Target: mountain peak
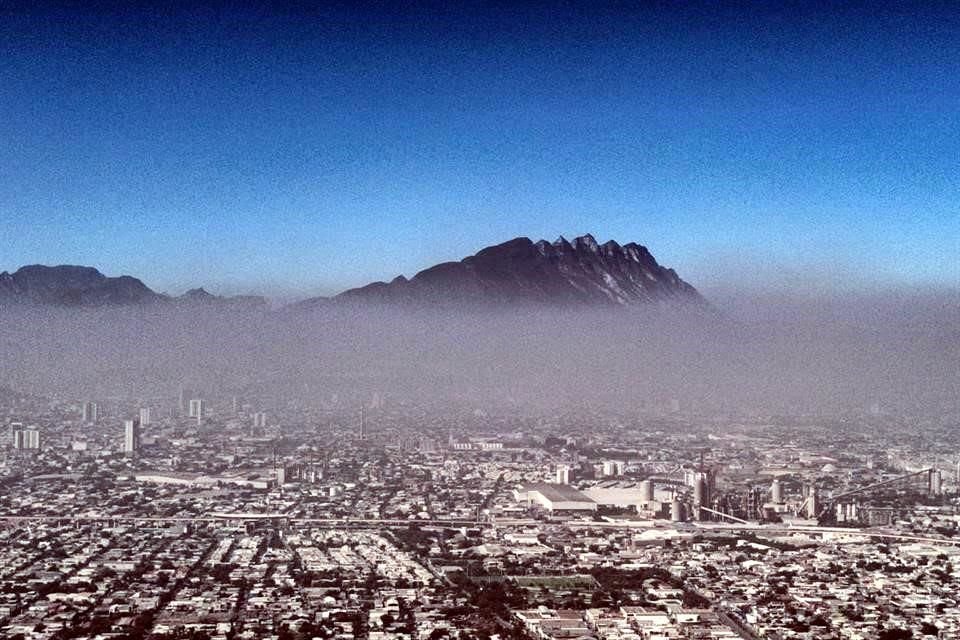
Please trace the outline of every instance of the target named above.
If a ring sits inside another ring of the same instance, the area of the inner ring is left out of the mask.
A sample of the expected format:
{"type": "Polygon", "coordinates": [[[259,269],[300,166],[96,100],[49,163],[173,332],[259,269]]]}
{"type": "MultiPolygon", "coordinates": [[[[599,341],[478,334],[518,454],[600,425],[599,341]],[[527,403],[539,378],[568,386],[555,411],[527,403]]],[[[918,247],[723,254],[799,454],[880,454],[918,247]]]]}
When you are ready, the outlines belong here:
{"type": "Polygon", "coordinates": [[[561,235],[554,241],[553,245],[556,249],[562,253],[571,253],[573,250],[573,246],[567,241],[565,237],[561,235]]]}
{"type": "Polygon", "coordinates": [[[698,292],[672,270],[660,266],[646,248],[634,243],[622,245],[611,239],[601,246],[591,234],[584,234],[570,242],[562,236],[552,243],[545,240],[532,241],[525,236],[487,247],[457,262],[440,263],[421,271],[409,279],[399,276],[390,283],[380,282],[343,292],[338,298],[394,303],[461,304],[497,305],[511,304],[628,306],[651,303],[690,304],[701,306],[706,303],[698,292]]]}
{"type": "Polygon", "coordinates": [[[180,298],[185,299],[208,300],[217,297],[207,291],[203,287],[200,287],[187,290],[180,298]]]}
{"type": "Polygon", "coordinates": [[[583,249],[595,253],[599,251],[599,246],[594,237],[590,234],[586,234],[575,238],[573,245],[579,249],[583,249]]]}
{"type": "Polygon", "coordinates": [[[266,299],[259,296],[218,296],[207,291],[202,287],[187,290],[183,295],[175,299],[178,302],[201,305],[218,304],[247,307],[251,308],[264,307],[268,306],[266,299]]]}

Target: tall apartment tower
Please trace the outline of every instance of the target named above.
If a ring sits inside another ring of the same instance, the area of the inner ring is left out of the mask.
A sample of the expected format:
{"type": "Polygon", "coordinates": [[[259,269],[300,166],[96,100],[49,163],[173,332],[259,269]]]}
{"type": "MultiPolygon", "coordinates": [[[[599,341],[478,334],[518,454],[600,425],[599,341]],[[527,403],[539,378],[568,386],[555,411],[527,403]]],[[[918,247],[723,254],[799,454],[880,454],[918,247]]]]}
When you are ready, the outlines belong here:
{"type": "Polygon", "coordinates": [[[131,455],[140,449],[140,426],[137,420],[132,419],[124,420],[124,453],[131,455]]]}
{"type": "Polygon", "coordinates": [[[571,480],[571,468],[567,465],[558,465],[556,469],[556,475],[555,480],[556,484],[569,484],[571,480]]]}
{"type": "Polygon", "coordinates": [[[33,426],[23,430],[23,443],[22,448],[24,449],[39,450],[41,444],[40,431],[37,427],[33,426]]]}
{"type": "Polygon", "coordinates": [[[624,474],[625,465],[623,461],[617,460],[603,462],[602,473],[604,477],[616,476],[620,476],[624,474]]]}
{"type": "Polygon", "coordinates": [[[95,424],[98,420],[98,404],[88,401],[83,403],[82,408],[82,422],[89,424],[95,424]]]}
{"type": "Polygon", "coordinates": [[[19,449],[22,445],[23,431],[24,425],[19,422],[14,422],[9,425],[10,445],[15,449],[19,449]]]}
{"type": "Polygon", "coordinates": [[[27,449],[36,450],[40,449],[41,441],[39,427],[33,426],[24,428],[23,423],[13,423],[10,425],[11,443],[12,447],[17,450],[23,450],[27,449]]]}
{"type": "Polygon", "coordinates": [[[203,399],[191,399],[189,405],[189,417],[196,418],[200,421],[204,417],[205,409],[205,404],[203,399]]]}
{"type": "Polygon", "coordinates": [[[141,426],[148,426],[152,423],[151,416],[151,408],[147,407],[144,407],[139,409],[139,422],[141,426]]]}

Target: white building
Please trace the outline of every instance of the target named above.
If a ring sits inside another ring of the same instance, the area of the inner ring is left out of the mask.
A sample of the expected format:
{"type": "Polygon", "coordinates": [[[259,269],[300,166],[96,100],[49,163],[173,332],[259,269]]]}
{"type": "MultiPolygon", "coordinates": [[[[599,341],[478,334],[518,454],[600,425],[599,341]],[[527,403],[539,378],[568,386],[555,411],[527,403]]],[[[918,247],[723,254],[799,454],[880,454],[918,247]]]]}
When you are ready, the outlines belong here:
{"type": "Polygon", "coordinates": [[[139,423],[135,420],[124,420],[124,453],[131,454],[138,450],[140,446],[140,432],[139,423]]]}
{"type": "Polygon", "coordinates": [[[94,424],[98,422],[98,404],[88,401],[83,403],[82,408],[82,422],[90,424],[94,424]]]}
{"type": "Polygon", "coordinates": [[[619,476],[623,475],[625,466],[623,461],[617,460],[609,460],[603,462],[602,473],[604,477],[619,476]]]}
{"type": "Polygon", "coordinates": [[[23,429],[24,425],[19,422],[14,422],[10,424],[10,443],[13,448],[18,449],[22,448],[23,429]]]}
{"type": "Polygon", "coordinates": [[[189,405],[189,417],[196,418],[199,422],[203,419],[205,412],[205,403],[203,399],[191,399],[189,405]]]}
{"type": "Polygon", "coordinates": [[[23,429],[15,429],[13,432],[13,445],[15,449],[27,449],[38,450],[40,447],[40,432],[37,427],[33,426],[23,429]]]}
{"type": "Polygon", "coordinates": [[[549,511],[595,511],[598,504],[582,492],[567,485],[544,483],[530,483],[521,486],[513,492],[515,499],[528,505],[538,504],[549,511]]]}

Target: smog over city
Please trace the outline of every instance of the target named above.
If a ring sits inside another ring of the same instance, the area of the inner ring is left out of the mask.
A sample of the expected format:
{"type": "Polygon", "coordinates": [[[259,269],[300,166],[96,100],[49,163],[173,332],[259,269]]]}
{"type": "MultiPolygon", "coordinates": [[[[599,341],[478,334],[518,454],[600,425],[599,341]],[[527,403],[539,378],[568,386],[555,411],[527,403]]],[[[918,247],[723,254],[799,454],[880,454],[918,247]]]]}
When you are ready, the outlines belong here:
{"type": "Polygon", "coordinates": [[[439,305],[394,306],[382,303],[332,303],[316,306],[271,308],[267,305],[233,307],[214,302],[84,307],[26,307],[5,309],[2,350],[5,383],[64,398],[94,395],[170,402],[182,384],[224,399],[241,394],[275,410],[292,401],[304,406],[329,404],[334,397],[353,408],[376,392],[398,403],[429,403],[432,407],[495,408],[528,414],[586,405],[635,412],[679,399],[696,411],[840,414],[881,402],[887,407],[933,414],[957,398],[960,355],[960,302],[955,295],[913,292],[814,299],[747,299],[749,314],[707,303],[696,307],[498,305],[468,308],[439,305]]]}
{"type": "Polygon", "coordinates": [[[80,5],[0,3],[0,590],[0,637],[15,640],[605,639],[892,640],[960,637],[960,318],[960,135],[954,121],[960,90],[960,12],[950,6],[668,3],[341,3],[311,7],[80,5]]]}

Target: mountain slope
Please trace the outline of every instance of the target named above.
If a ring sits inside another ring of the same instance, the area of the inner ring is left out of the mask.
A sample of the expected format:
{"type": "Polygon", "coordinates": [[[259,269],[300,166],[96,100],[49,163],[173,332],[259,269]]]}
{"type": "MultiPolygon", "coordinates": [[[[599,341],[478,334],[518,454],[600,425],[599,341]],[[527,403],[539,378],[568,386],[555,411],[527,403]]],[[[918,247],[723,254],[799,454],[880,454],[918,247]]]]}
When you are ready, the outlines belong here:
{"type": "MultiPolygon", "coordinates": [[[[569,241],[561,237],[552,243],[521,237],[487,248],[458,262],[441,263],[420,272],[410,279],[400,276],[390,282],[376,282],[360,288],[348,290],[333,298],[315,298],[298,303],[295,307],[307,308],[353,301],[397,304],[470,305],[629,306],[654,303],[705,306],[706,302],[692,286],[685,282],[671,269],[661,266],[645,247],[631,242],[622,246],[612,240],[600,246],[590,234],[569,241]]],[[[219,297],[200,289],[193,289],[176,298],[153,291],[138,279],[129,276],[107,277],[93,267],[32,265],[23,267],[12,273],[0,272],[0,304],[22,304],[72,306],[90,306],[168,303],[191,307],[213,305],[265,310],[269,306],[264,298],[252,296],[219,297]]]]}
{"type": "Polygon", "coordinates": [[[253,309],[269,307],[266,299],[258,296],[241,296],[223,297],[210,294],[201,288],[193,289],[178,297],[172,297],[153,291],[138,279],[129,276],[109,277],[92,267],[65,265],[55,266],[32,265],[23,267],[12,273],[0,272],[0,304],[24,305],[81,306],[134,305],[153,303],[175,303],[182,306],[220,306],[253,309]]]}
{"type": "Polygon", "coordinates": [[[0,272],[0,302],[15,303],[63,305],[110,305],[152,302],[159,300],[163,297],[152,291],[138,279],[129,276],[107,277],[94,268],[69,265],[53,266],[32,265],[23,267],[12,273],[0,272]]]}
{"type": "Polygon", "coordinates": [[[252,309],[265,308],[269,306],[268,302],[265,297],[259,296],[240,295],[234,296],[218,296],[210,293],[201,287],[189,290],[180,296],[173,299],[178,303],[197,306],[210,305],[220,305],[232,307],[252,309]]]}
{"type": "Polygon", "coordinates": [[[486,248],[458,262],[441,263],[420,272],[409,280],[401,276],[389,283],[379,282],[343,292],[336,299],[399,303],[499,304],[602,305],[626,306],[659,302],[701,305],[705,303],[699,293],[672,270],[661,266],[645,247],[631,243],[622,246],[612,240],[600,246],[591,235],[584,235],[570,242],[562,237],[551,243],[542,240],[536,243],[524,237],[486,248]]]}

